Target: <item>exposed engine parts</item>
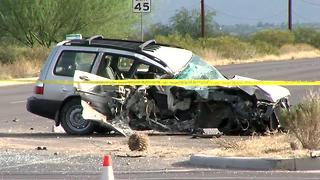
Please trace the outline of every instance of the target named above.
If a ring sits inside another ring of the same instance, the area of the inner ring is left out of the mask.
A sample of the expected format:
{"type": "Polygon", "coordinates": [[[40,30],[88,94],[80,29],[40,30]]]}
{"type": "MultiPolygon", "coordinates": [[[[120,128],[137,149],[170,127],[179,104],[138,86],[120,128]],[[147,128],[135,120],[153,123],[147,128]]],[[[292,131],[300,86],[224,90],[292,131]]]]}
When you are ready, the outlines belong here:
{"type": "MultiPolygon", "coordinates": [[[[280,99],[275,102],[271,102],[263,99],[257,99],[256,94],[250,94],[238,87],[216,87],[212,88],[182,87],[165,87],[155,86],[147,87],[143,86],[139,87],[122,87],[117,89],[108,87],[97,86],[90,92],[80,92],[82,100],[88,103],[92,108],[107,117],[103,121],[118,131],[125,135],[130,135],[134,133],[130,130],[153,130],[165,132],[180,132],[193,133],[200,132],[204,128],[217,128],[225,134],[250,134],[254,132],[261,133],[265,133],[279,128],[280,124],[278,119],[281,108],[288,108],[288,103],[286,97],[280,99]]],[[[84,109],[83,116],[88,117],[85,113],[84,109]]]]}

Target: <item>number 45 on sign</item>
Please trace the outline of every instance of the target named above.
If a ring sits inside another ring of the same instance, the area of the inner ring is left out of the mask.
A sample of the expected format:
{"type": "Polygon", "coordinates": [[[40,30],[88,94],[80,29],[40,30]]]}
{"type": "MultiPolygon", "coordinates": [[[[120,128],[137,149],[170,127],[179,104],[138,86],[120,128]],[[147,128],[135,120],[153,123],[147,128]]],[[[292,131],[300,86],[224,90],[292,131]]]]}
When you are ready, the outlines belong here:
{"type": "Polygon", "coordinates": [[[151,0],[133,0],[133,12],[138,13],[144,13],[151,12],[151,0]]]}

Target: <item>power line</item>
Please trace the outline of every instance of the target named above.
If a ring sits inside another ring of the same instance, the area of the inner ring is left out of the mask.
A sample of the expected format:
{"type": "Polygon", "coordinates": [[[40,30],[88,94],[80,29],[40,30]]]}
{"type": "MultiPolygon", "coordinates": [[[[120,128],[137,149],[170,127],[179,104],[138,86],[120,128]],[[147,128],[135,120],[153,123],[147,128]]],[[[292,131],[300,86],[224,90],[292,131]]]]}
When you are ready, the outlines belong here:
{"type": "Polygon", "coordinates": [[[300,14],[293,10],[293,14],[299,18],[300,18],[306,21],[310,21],[312,20],[300,14]]]}
{"type": "Polygon", "coordinates": [[[282,10],[278,12],[268,16],[257,18],[241,17],[233,15],[229,13],[223,11],[217,10],[214,8],[206,4],[206,7],[213,11],[214,11],[221,14],[235,19],[244,20],[257,21],[267,19],[278,16],[281,14],[283,14],[287,11],[286,10],[282,10]]]}
{"type": "Polygon", "coordinates": [[[302,3],[303,1],[303,3],[315,6],[320,7],[320,4],[318,3],[311,2],[306,0],[301,0],[302,3]]]}

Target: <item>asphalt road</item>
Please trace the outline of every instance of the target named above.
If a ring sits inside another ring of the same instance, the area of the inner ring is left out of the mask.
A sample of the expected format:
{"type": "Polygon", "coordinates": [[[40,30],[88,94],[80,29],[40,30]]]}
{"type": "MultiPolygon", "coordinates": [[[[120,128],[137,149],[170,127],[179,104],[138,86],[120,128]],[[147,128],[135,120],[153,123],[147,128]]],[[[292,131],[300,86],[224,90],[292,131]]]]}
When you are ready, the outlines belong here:
{"type": "Polygon", "coordinates": [[[4,87],[0,87],[0,120],[1,124],[0,131],[2,133],[9,133],[22,132],[26,133],[43,132],[50,132],[52,125],[55,123],[51,120],[34,115],[28,112],[25,107],[27,98],[32,94],[33,88],[33,84],[28,85],[8,86],[4,87]]]}
{"type": "MultiPolygon", "coordinates": [[[[320,172],[314,172],[256,171],[222,170],[212,169],[197,167],[190,167],[189,164],[176,162],[186,160],[186,159],[143,158],[123,158],[119,157],[114,160],[114,167],[117,179],[319,179],[320,172]]],[[[20,153],[14,152],[0,152],[0,178],[5,179],[99,179],[101,170],[100,164],[101,160],[101,156],[88,157],[84,156],[74,157],[67,159],[61,164],[57,164],[53,155],[48,152],[41,152],[27,151],[23,153],[28,155],[28,160],[22,158],[20,153]],[[24,160],[33,162],[34,163],[24,164],[24,160]]],[[[15,137],[29,139],[43,139],[43,141],[51,140],[59,137],[73,139],[70,137],[51,133],[51,128],[54,123],[50,120],[28,113],[25,109],[26,98],[32,93],[33,84],[16,86],[0,87],[0,120],[1,124],[0,131],[0,137],[15,137]]],[[[308,59],[306,60],[269,62],[238,65],[222,66],[217,68],[230,77],[235,74],[263,80],[320,80],[320,59],[308,59]]],[[[292,94],[291,100],[294,105],[301,100],[308,89],[320,89],[317,87],[289,87],[292,94]]],[[[182,147],[191,144],[195,145],[198,144],[203,145],[204,143],[200,141],[194,141],[187,137],[170,137],[175,141],[172,143],[180,143],[182,147]]],[[[107,137],[88,137],[85,139],[101,140],[107,137]]],[[[108,136],[106,140],[118,140],[108,136]]],[[[158,141],[162,141],[160,137],[158,141]]]]}
{"type": "MultiPolygon", "coordinates": [[[[155,180],[159,179],[164,180],[180,179],[197,180],[249,180],[253,179],[258,180],[274,180],[272,179],[281,180],[318,180],[320,173],[318,172],[292,172],[270,171],[250,171],[228,170],[206,169],[183,169],[185,170],[161,171],[145,171],[115,172],[115,179],[120,180],[128,179],[147,180],[155,180]]],[[[3,180],[10,179],[20,180],[43,179],[96,179],[100,179],[101,175],[93,172],[82,174],[83,173],[72,174],[42,174],[34,175],[30,174],[16,175],[6,175],[0,176],[3,180]]]]}

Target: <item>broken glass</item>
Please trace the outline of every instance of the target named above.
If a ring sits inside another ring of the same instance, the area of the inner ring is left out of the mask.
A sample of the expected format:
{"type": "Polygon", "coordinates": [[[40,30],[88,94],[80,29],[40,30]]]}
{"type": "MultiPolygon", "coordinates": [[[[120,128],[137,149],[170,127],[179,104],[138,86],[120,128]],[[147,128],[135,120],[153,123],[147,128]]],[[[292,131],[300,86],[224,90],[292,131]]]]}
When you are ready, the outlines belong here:
{"type": "Polygon", "coordinates": [[[192,58],[186,67],[176,76],[176,79],[195,79],[193,80],[200,79],[205,79],[222,80],[226,80],[226,78],[215,68],[214,67],[203,60],[198,56],[194,54],[192,58]]]}

